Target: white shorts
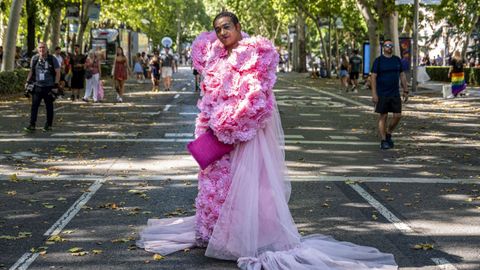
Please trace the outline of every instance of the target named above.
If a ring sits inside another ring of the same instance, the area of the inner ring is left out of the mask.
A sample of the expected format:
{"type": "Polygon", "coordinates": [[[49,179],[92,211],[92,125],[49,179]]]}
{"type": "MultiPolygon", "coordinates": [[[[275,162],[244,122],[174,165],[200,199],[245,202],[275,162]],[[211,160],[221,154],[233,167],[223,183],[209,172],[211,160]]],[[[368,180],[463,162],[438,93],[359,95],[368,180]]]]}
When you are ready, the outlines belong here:
{"type": "Polygon", "coordinates": [[[173,73],[172,67],[162,67],[161,70],[161,74],[162,78],[171,77],[172,77],[172,73],[173,73]]]}

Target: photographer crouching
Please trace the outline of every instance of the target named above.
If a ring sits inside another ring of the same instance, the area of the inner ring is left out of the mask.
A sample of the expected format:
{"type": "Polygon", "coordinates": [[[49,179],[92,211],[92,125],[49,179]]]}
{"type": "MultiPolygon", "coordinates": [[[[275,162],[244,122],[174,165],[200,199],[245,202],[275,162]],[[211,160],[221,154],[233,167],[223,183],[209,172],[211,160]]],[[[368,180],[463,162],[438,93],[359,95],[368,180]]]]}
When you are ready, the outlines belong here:
{"type": "Polygon", "coordinates": [[[54,110],[53,103],[58,94],[58,86],[60,78],[60,66],[56,58],[52,55],[48,54],[47,45],[43,42],[39,42],[37,49],[39,53],[32,58],[30,67],[30,71],[27,77],[27,82],[25,86],[25,96],[29,97],[31,95],[32,99],[30,125],[23,129],[27,132],[34,132],[36,124],[39,107],[43,98],[46,107],[47,121],[43,130],[48,132],[52,129],[54,110]]]}

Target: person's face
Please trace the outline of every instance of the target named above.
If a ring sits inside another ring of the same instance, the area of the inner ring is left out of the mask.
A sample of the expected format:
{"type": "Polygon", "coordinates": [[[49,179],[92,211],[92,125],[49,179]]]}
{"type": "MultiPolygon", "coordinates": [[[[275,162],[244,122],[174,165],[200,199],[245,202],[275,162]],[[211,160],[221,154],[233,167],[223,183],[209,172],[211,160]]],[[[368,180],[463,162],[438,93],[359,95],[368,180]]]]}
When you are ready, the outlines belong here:
{"type": "Polygon", "coordinates": [[[117,49],[117,55],[121,55],[122,53],[122,49],[118,48],[117,49]]]}
{"type": "Polygon", "coordinates": [[[38,53],[43,56],[46,55],[47,49],[46,50],[46,45],[42,43],[40,43],[37,48],[38,49],[38,53]]]}
{"type": "Polygon", "coordinates": [[[77,55],[79,52],[79,47],[75,46],[74,49],[74,51],[77,55]]]}
{"type": "Polygon", "coordinates": [[[384,43],[384,53],[387,54],[392,54],[394,45],[392,42],[388,41],[384,43]]]}
{"type": "Polygon", "coordinates": [[[62,52],[60,51],[62,50],[59,49],[55,50],[56,55],[57,54],[60,54],[62,52]]]}
{"type": "Polygon", "coordinates": [[[230,17],[221,17],[216,20],[214,24],[214,29],[216,33],[217,37],[224,46],[228,49],[233,47],[242,39],[241,34],[241,29],[240,24],[235,25],[232,21],[230,17]]]}

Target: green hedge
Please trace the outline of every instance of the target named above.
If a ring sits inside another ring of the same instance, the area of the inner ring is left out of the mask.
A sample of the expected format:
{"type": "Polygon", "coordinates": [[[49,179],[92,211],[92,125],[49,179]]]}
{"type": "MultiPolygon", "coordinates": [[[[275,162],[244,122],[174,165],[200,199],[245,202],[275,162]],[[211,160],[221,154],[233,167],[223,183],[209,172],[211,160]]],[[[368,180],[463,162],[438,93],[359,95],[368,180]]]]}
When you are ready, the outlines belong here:
{"type": "Polygon", "coordinates": [[[29,70],[27,69],[17,69],[13,71],[4,72],[0,72],[0,96],[10,95],[12,94],[21,93],[24,91],[24,87],[29,70]]]}
{"type": "MultiPolygon", "coordinates": [[[[426,69],[427,73],[430,77],[432,81],[450,82],[450,79],[448,77],[449,66],[428,66],[426,69]]],[[[479,85],[480,83],[480,68],[466,68],[464,69],[465,73],[465,81],[470,85],[479,85]]]]}

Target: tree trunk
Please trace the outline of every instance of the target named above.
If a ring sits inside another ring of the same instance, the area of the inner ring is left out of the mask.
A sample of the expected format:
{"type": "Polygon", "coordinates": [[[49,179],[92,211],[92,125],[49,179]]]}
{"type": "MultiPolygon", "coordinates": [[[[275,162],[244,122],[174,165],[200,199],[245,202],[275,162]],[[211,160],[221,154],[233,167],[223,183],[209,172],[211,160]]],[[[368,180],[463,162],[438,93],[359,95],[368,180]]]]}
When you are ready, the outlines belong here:
{"type": "MultiPolygon", "coordinates": [[[[371,67],[375,58],[379,56],[380,52],[379,47],[379,37],[377,32],[378,24],[375,19],[372,12],[371,13],[371,8],[366,0],[356,0],[356,4],[362,15],[367,23],[368,30],[368,34],[370,46],[370,57],[369,62],[371,67]]],[[[367,61],[367,59],[364,60],[367,61]]]]}
{"type": "Polygon", "coordinates": [[[332,57],[332,37],[331,33],[332,27],[331,21],[332,19],[329,15],[328,20],[328,42],[327,61],[327,77],[330,78],[331,76],[332,57]]]}
{"type": "Polygon", "coordinates": [[[48,41],[51,29],[52,18],[51,13],[49,17],[48,15],[47,23],[44,30],[44,34],[42,40],[42,41],[46,43],[48,41]]]}
{"type": "Polygon", "coordinates": [[[76,45],[77,43],[80,47],[80,52],[84,53],[83,52],[84,46],[83,47],[83,42],[84,34],[86,30],[88,22],[89,22],[88,13],[88,9],[92,2],[91,0],[82,0],[82,5],[81,9],[80,22],[79,30],[77,36],[76,45]]]}
{"type": "Polygon", "coordinates": [[[306,42],[305,23],[305,19],[300,9],[298,13],[299,17],[298,16],[299,21],[297,26],[298,38],[298,63],[296,71],[300,73],[307,72],[306,65],[306,42]]]}
{"type": "Polygon", "coordinates": [[[54,8],[51,12],[52,16],[52,27],[51,44],[51,48],[50,52],[54,52],[53,51],[59,44],[60,36],[61,20],[61,16],[62,8],[60,5],[56,4],[54,8]]]}
{"type": "Polygon", "coordinates": [[[27,0],[26,2],[27,18],[27,55],[31,57],[35,48],[35,25],[37,8],[36,4],[34,0],[27,0]]]}
{"type": "Polygon", "coordinates": [[[24,1],[25,0],[13,0],[11,8],[10,16],[8,24],[7,33],[5,43],[2,65],[1,70],[4,71],[11,71],[14,69],[16,48],[18,27],[19,27],[20,15],[24,1]]]}
{"type": "MultiPolygon", "coordinates": [[[[465,59],[466,59],[466,54],[470,40],[470,36],[471,36],[474,29],[479,19],[479,15],[477,11],[474,16],[472,22],[471,20],[470,26],[467,32],[465,33],[465,37],[464,42],[462,48],[462,58],[465,59]]],[[[477,48],[474,49],[477,50],[477,48]]]]}

